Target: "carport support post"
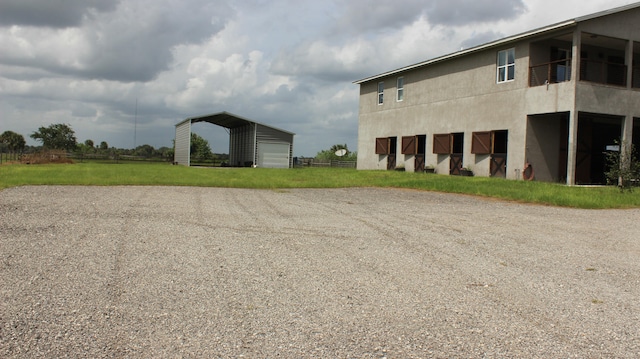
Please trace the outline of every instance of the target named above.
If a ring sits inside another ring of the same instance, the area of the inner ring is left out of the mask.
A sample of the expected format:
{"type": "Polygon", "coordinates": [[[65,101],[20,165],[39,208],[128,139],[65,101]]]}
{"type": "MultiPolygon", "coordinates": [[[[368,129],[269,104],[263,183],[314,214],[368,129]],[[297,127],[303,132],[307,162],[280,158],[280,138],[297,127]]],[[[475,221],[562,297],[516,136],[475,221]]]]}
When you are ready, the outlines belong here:
{"type": "Polygon", "coordinates": [[[569,113],[568,147],[567,170],[567,174],[566,185],[575,185],[575,178],[576,166],[577,152],[578,120],[578,115],[575,110],[569,113]]]}
{"type": "Polygon", "coordinates": [[[257,144],[257,143],[258,124],[254,122],[254,127],[253,134],[254,135],[253,142],[253,164],[251,164],[255,167],[257,167],[258,163],[257,144]]]}

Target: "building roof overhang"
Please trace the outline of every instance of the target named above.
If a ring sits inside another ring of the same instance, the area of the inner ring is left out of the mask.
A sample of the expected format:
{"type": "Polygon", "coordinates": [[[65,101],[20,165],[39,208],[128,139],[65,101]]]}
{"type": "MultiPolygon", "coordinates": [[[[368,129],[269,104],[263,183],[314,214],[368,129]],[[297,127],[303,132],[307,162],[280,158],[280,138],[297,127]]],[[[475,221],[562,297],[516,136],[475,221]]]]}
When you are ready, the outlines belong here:
{"type": "Polygon", "coordinates": [[[607,10],[568,20],[504,38],[442,56],[386,72],[359,80],[352,82],[355,84],[360,84],[376,80],[426,66],[461,57],[474,53],[498,47],[504,46],[529,38],[561,30],[570,29],[576,26],[579,22],[583,22],[589,20],[640,7],[640,2],[607,10]]]}

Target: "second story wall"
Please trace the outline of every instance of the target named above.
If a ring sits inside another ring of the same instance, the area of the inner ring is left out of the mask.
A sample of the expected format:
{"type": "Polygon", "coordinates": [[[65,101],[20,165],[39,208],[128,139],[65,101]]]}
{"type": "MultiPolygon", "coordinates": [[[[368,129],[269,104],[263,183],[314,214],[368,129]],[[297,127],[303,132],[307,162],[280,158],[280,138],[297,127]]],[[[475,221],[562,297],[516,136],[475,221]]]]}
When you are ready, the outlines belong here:
{"type": "Polygon", "coordinates": [[[464,129],[477,130],[512,128],[527,119],[522,114],[547,112],[568,111],[573,104],[572,86],[567,83],[550,89],[546,87],[534,88],[529,87],[530,45],[532,40],[527,39],[514,44],[489,49],[393,75],[361,84],[360,107],[360,120],[365,122],[370,115],[383,121],[421,124],[434,129],[441,127],[455,131],[464,129]],[[513,65],[513,78],[502,82],[498,82],[499,52],[512,49],[516,59],[513,65]],[[403,80],[403,96],[400,102],[397,98],[397,80],[400,76],[403,80]],[[378,84],[384,82],[384,91],[382,104],[378,103],[378,84]]]}

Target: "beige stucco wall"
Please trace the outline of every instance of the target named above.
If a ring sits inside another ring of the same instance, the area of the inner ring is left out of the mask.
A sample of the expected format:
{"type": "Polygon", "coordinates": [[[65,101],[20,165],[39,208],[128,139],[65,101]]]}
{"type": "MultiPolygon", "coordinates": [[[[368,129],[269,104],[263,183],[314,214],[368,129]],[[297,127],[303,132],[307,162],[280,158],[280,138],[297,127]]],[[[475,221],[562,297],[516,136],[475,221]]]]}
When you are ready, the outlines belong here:
{"type": "MultiPolygon", "coordinates": [[[[358,150],[358,169],[386,169],[386,156],[375,154],[375,137],[397,137],[397,164],[413,171],[413,156],[401,155],[401,136],[427,135],[425,164],[436,166],[439,173],[449,173],[449,156],[432,154],[433,134],[464,132],[464,165],[471,166],[476,175],[489,176],[489,155],[471,155],[471,134],[476,131],[508,130],[507,178],[521,178],[520,172],[527,158],[526,142],[534,143],[530,135],[527,140],[527,115],[569,112],[572,125],[577,112],[591,112],[624,116],[631,121],[633,117],[640,117],[640,90],[577,81],[577,65],[575,61],[571,81],[545,86],[529,87],[529,65],[543,63],[549,60],[535,52],[536,46],[552,45],[576,48],[577,44],[558,39],[579,39],[584,32],[619,38],[629,41],[640,41],[640,9],[633,10],[581,22],[576,26],[557,33],[544,33],[535,38],[524,38],[518,42],[469,54],[361,84],[358,150]],[[515,81],[496,84],[496,60],[498,51],[515,47],[516,63],[515,81]],[[404,77],[404,101],[396,102],[396,80],[399,75],[404,77]],[[384,105],[377,105],[377,85],[380,80],[385,82],[384,105]],[[529,50],[534,52],[536,58],[529,59],[529,50]]],[[[540,175],[550,179],[557,175],[557,161],[540,164],[547,167],[540,175]]],[[[535,147],[551,146],[540,150],[544,152],[553,147],[543,137],[535,139],[535,147]]],[[[575,132],[575,126],[569,130],[571,152],[576,143],[570,138],[575,132]]]]}
{"type": "Polygon", "coordinates": [[[623,39],[631,39],[636,41],[640,40],[640,21],[638,20],[640,15],[640,9],[636,8],[624,12],[614,13],[601,17],[578,23],[578,30],[584,32],[623,39]]]}
{"type": "MultiPolygon", "coordinates": [[[[358,153],[358,169],[386,169],[386,156],[375,155],[375,138],[398,136],[397,163],[402,164],[409,170],[413,170],[413,156],[400,155],[401,136],[427,134],[426,164],[436,166],[439,173],[449,173],[448,156],[432,154],[433,134],[464,132],[464,165],[472,167],[476,175],[489,176],[489,155],[471,155],[471,132],[481,131],[508,130],[508,145],[507,178],[517,178],[515,169],[521,169],[524,162],[524,144],[526,129],[526,113],[534,106],[528,96],[528,91],[547,106],[549,97],[557,98],[554,103],[562,102],[567,95],[563,90],[554,89],[550,92],[528,88],[528,43],[524,42],[515,46],[516,64],[515,81],[496,84],[496,62],[497,52],[514,46],[485,51],[403,74],[405,83],[403,101],[396,102],[396,76],[385,78],[385,100],[383,105],[377,105],[377,81],[361,84],[361,92],[358,153]]],[[[556,105],[548,108],[555,111],[556,105]]]]}

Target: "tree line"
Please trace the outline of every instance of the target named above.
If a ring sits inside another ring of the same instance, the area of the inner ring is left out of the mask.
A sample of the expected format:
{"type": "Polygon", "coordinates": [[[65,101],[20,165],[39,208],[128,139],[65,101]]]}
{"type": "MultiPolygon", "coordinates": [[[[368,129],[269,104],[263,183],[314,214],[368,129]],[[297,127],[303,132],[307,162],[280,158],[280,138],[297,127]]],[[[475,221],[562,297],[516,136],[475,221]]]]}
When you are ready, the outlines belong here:
{"type": "MultiPolygon", "coordinates": [[[[165,147],[155,148],[149,144],[140,145],[133,149],[126,149],[110,147],[106,141],[102,141],[98,144],[89,138],[82,143],[78,142],[74,131],[69,124],[52,124],[47,127],[41,127],[30,135],[31,138],[41,143],[41,146],[28,146],[23,135],[10,131],[6,131],[0,134],[0,153],[8,153],[16,159],[22,153],[34,153],[45,150],[62,150],[77,156],[88,157],[93,155],[112,156],[135,156],[147,158],[162,158],[172,162],[174,155],[174,147],[165,147]]],[[[190,150],[192,162],[207,164],[213,164],[228,161],[228,154],[213,154],[208,141],[195,133],[191,133],[191,145],[190,150]]],[[[356,161],[358,153],[349,151],[347,144],[337,144],[326,150],[319,151],[315,156],[315,160],[326,161],[336,160],[345,161],[356,161]]]]}
{"type": "Polygon", "coordinates": [[[82,143],[78,142],[74,131],[70,125],[66,124],[53,124],[47,127],[41,127],[29,136],[42,144],[39,146],[27,146],[24,136],[13,131],[4,131],[0,136],[0,152],[9,154],[9,158],[13,157],[15,160],[20,154],[36,153],[41,151],[54,150],[61,150],[76,156],[92,155],[115,156],[137,156],[147,158],[165,158],[168,160],[173,160],[173,148],[165,147],[155,148],[151,145],[145,144],[132,149],[127,149],[110,147],[106,141],[102,141],[98,144],[89,138],[82,143]]]}

